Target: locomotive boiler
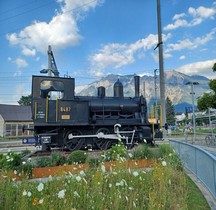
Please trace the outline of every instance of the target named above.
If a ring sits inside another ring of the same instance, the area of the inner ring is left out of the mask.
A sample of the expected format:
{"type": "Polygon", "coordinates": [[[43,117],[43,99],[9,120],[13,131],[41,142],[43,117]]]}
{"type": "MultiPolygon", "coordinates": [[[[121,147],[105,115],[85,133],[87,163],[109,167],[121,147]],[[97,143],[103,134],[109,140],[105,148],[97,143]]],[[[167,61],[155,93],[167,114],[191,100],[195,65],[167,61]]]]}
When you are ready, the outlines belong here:
{"type": "Polygon", "coordinates": [[[146,142],[153,144],[152,126],[148,121],[146,99],[140,93],[140,80],[139,76],[134,76],[134,87],[135,93],[134,97],[125,97],[122,83],[118,79],[113,87],[113,97],[107,97],[105,87],[102,86],[98,87],[98,92],[97,96],[75,96],[75,79],[71,78],[40,76],[32,76],[32,109],[34,125],[34,132],[37,144],[42,145],[42,149],[48,149],[55,147],[65,148],[71,151],[81,149],[88,148],[107,149],[120,141],[124,143],[129,149],[135,144],[146,142]]]}

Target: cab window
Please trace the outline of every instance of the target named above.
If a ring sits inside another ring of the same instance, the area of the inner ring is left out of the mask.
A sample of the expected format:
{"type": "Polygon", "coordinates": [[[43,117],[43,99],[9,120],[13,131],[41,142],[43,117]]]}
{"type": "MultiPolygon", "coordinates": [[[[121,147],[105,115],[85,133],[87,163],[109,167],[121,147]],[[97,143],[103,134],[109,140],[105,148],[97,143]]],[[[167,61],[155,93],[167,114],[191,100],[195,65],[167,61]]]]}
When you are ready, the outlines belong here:
{"type": "Polygon", "coordinates": [[[42,82],[41,80],[40,87],[40,94],[41,98],[47,98],[48,96],[49,100],[51,100],[62,99],[64,96],[64,86],[63,82],[59,81],[51,80],[43,80],[42,82]]]}

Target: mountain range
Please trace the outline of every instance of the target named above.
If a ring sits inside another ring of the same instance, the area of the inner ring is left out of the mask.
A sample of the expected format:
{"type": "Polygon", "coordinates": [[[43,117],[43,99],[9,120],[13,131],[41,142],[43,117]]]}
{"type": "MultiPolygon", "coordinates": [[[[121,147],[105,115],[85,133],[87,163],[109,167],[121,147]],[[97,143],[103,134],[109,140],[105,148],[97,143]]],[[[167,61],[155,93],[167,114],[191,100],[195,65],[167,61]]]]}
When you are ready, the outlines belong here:
{"type": "MultiPolygon", "coordinates": [[[[165,88],[165,97],[169,97],[175,107],[175,112],[184,112],[186,107],[192,106],[191,85],[185,85],[189,82],[198,82],[198,85],[193,85],[195,104],[196,106],[196,99],[200,96],[205,92],[210,91],[209,84],[209,79],[203,76],[197,75],[188,76],[188,75],[173,70],[164,72],[165,88]]],[[[98,81],[96,81],[86,86],[80,86],[76,88],[76,95],[85,96],[97,96],[97,88],[100,86],[104,86],[106,90],[106,96],[113,96],[113,86],[115,82],[119,79],[123,86],[124,92],[124,96],[134,97],[134,78],[135,74],[133,75],[118,75],[110,74],[98,81]]],[[[159,75],[153,76],[144,75],[140,77],[140,94],[145,95],[148,105],[154,104],[156,97],[158,102],[160,100],[160,88],[159,75]],[[156,80],[156,85],[154,84],[156,80]],[[156,89],[156,94],[154,93],[156,89]]]]}

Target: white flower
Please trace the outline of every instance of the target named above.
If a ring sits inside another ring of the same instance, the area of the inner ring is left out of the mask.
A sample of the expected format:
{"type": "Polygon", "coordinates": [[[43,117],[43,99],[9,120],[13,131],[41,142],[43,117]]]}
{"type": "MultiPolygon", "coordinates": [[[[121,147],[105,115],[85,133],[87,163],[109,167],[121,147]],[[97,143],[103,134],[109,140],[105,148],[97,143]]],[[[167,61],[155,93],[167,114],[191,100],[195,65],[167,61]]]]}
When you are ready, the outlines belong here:
{"type": "Polygon", "coordinates": [[[70,177],[73,177],[73,174],[69,171],[68,173],[70,177]]]}
{"type": "Polygon", "coordinates": [[[44,200],[45,199],[40,199],[39,202],[39,204],[42,204],[44,200]]]}
{"type": "Polygon", "coordinates": [[[133,174],[133,176],[137,177],[139,174],[137,171],[134,171],[133,174]]]}
{"type": "Polygon", "coordinates": [[[122,179],[119,184],[121,185],[119,186],[124,186],[124,181],[122,179]]]}
{"type": "Polygon", "coordinates": [[[112,186],[111,182],[109,185],[109,188],[113,187],[112,186]]]}
{"type": "Polygon", "coordinates": [[[133,205],[136,209],[136,204],[133,200],[133,205]]]}
{"type": "Polygon", "coordinates": [[[79,183],[81,181],[81,177],[80,176],[76,176],[76,179],[79,183]]]}
{"type": "Polygon", "coordinates": [[[117,181],[116,186],[120,186],[120,183],[118,182],[117,181]]]}
{"type": "Polygon", "coordinates": [[[42,183],[40,183],[37,188],[40,193],[44,188],[44,184],[42,183]]]}
{"type": "Polygon", "coordinates": [[[65,188],[64,190],[59,191],[58,196],[58,198],[63,199],[65,195],[65,190],[66,192],[65,188]]]}
{"type": "Polygon", "coordinates": [[[101,165],[101,169],[102,173],[105,173],[106,171],[106,169],[104,165],[101,165]]]}
{"type": "Polygon", "coordinates": [[[80,197],[80,196],[77,192],[76,190],[74,193],[74,196],[80,197]]]}
{"type": "Polygon", "coordinates": [[[85,173],[82,169],[80,172],[80,175],[84,176],[85,174],[85,173]]]}
{"type": "Polygon", "coordinates": [[[52,182],[52,178],[53,179],[51,175],[50,174],[48,178],[50,182],[51,180],[52,182]]]}
{"type": "Polygon", "coordinates": [[[14,172],[15,176],[17,173],[17,171],[15,169],[14,172]]]}
{"type": "Polygon", "coordinates": [[[83,181],[87,184],[87,180],[83,177],[83,181]]]}
{"type": "Polygon", "coordinates": [[[162,161],[162,166],[165,166],[163,167],[167,166],[167,165],[166,161],[162,161]]]}
{"type": "Polygon", "coordinates": [[[24,165],[27,163],[24,161],[21,163],[24,165]]]}
{"type": "Polygon", "coordinates": [[[25,189],[22,194],[24,196],[28,195],[27,194],[27,191],[25,189]]]}
{"type": "Polygon", "coordinates": [[[27,194],[28,197],[31,197],[32,193],[29,191],[27,194]]]}

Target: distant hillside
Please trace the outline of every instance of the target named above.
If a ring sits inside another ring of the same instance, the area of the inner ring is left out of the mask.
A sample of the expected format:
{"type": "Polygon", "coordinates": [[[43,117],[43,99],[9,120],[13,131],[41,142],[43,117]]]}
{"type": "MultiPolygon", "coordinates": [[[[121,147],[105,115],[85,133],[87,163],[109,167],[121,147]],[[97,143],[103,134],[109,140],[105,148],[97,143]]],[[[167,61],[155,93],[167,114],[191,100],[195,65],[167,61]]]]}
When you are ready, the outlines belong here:
{"type": "MultiPolygon", "coordinates": [[[[191,94],[190,95],[191,90],[191,86],[185,84],[188,82],[196,82],[200,84],[195,86],[194,85],[195,99],[200,96],[205,92],[209,90],[209,86],[208,85],[209,79],[205,77],[198,75],[189,76],[179,72],[172,70],[174,71],[165,71],[165,89],[166,91],[165,96],[170,98],[174,105],[183,104],[176,109],[184,111],[184,103],[191,105],[192,101],[191,94]]],[[[133,97],[134,95],[134,75],[129,75],[123,76],[111,74],[98,81],[96,81],[84,87],[81,91],[77,92],[77,95],[81,95],[96,96],[97,94],[97,87],[102,86],[106,87],[106,96],[113,96],[113,86],[115,82],[119,79],[122,83],[124,87],[124,96],[128,96],[133,97]]],[[[151,101],[152,104],[155,100],[155,83],[154,85],[155,80],[153,76],[143,75],[145,76],[140,77],[140,86],[141,86],[140,90],[141,94],[144,94],[148,103],[151,101]],[[144,85],[145,83],[145,90],[143,89],[144,85]]],[[[158,102],[160,93],[159,88],[160,88],[159,81],[159,76],[157,76],[156,84],[157,88],[157,98],[158,102]]],[[[195,102],[196,105],[196,99],[195,102]]]]}

